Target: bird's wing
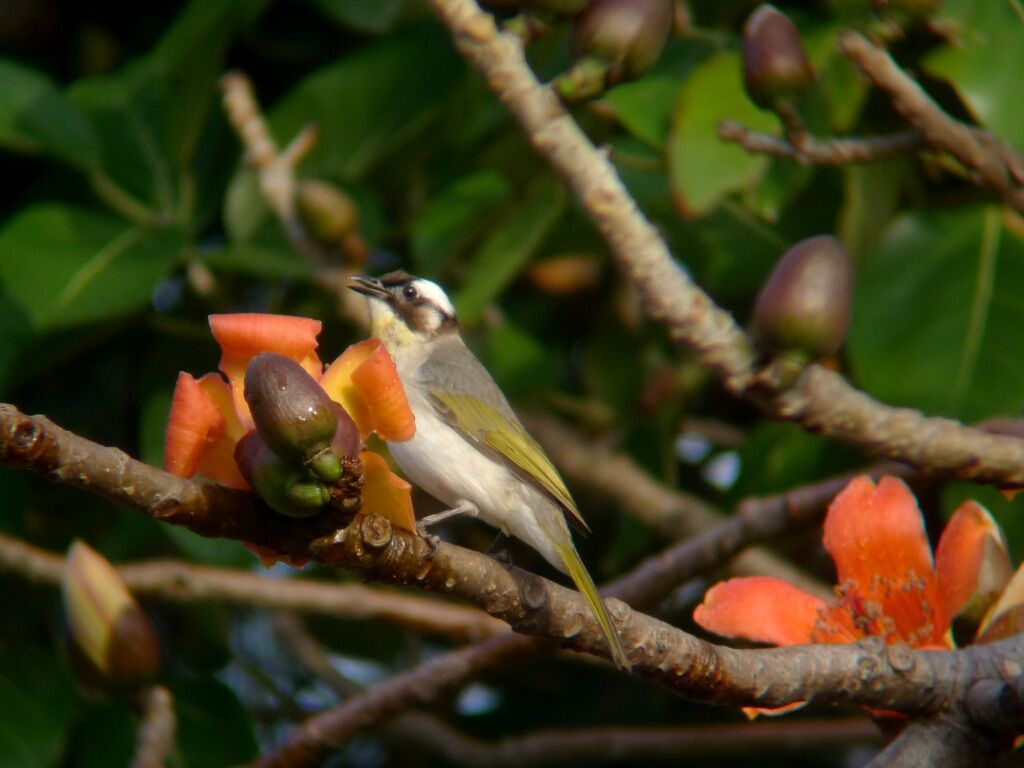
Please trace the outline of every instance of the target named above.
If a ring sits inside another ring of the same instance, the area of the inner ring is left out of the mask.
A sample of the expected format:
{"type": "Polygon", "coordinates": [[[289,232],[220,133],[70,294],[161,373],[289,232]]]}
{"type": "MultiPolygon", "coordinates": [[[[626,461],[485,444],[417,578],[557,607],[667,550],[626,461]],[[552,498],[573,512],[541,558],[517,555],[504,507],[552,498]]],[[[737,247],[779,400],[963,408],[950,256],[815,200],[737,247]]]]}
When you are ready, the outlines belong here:
{"type": "Polygon", "coordinates": [[[584,532],[589,532],[589,527],[579,512],[563,480],[539,445],[514,416],[510,417],[473,395],[435,390],[430,391],[436,410],[452,426],[470,441],[485,448],[516,470],[518,475],[551,497],[567,511],[570,521],[584,532]]]}

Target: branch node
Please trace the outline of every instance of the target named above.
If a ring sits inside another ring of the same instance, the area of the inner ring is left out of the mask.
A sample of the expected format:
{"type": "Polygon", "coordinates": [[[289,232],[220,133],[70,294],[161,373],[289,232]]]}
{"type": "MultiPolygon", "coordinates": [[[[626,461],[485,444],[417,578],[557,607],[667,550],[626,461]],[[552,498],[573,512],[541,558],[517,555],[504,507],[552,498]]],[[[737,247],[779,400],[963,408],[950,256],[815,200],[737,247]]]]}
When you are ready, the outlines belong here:
{"type": "Polygon", "coordinates": [[[910,647],[905,643],[895,643],[887,647],[887,656],[890,666],[896,671],[902,673],[908,673],[913,670],[916,664],[916,658],[914,653],[910,647]]]}
{"type": "Polygon", "coordinates": [[[522,599],[525,606],[532,610],[539,610],[546,605],[548,596],[545,585],[540,579],[534,578],[528,578],[525,583],[522,590],[522,599]]]}
{"type": "Polygon", "coordinates": [[[362,516],[359,529],[364,544],[367,550],[373,552],[381,551],[391,543],[393,536],[393,531],[390,521],[376,513],[362,516]]]}

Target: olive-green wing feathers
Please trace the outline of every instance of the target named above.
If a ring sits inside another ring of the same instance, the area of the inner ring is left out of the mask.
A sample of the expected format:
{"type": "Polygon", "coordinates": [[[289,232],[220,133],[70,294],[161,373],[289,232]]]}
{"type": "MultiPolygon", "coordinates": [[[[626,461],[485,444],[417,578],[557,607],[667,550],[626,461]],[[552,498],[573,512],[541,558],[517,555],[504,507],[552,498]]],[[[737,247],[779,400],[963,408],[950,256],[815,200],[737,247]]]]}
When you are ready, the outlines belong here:
{"type": "Polygon", "coordinates": [[[468,439],[485,447],[516,469],[519,475],[550,496],[566,510],[572,522],[584,532],[589,532],[589,527],[580,514],[564,482],[540,446],[517,420],[509,417],[480,399],[468,394],[432,390],[431,395],[440,415],[468,439]]]}

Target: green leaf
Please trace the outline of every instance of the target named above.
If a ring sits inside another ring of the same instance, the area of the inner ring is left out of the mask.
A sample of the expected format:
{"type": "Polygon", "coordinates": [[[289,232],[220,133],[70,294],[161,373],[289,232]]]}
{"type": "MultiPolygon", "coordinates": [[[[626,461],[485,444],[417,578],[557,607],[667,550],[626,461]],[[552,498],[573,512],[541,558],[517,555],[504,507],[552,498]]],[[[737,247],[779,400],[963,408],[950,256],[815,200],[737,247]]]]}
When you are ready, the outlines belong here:
{"type": "Polygon", "coordinates": [[[56,764],[63,750],[65,735],[70,725],[73,713],[75,693],[71,673],[53,648],[20,647],[7,649],[0,659],[0,768],[48,768],[56,764]]]}
{"type": "Polygon", "coordinates": [[[73,742],[69,751],[74,768],[106,768],[131,765],[135,749],[135,738],[138,722],[136,717],[126,702],[119,700],[112,700],[91,705],[74,728],[73,742]]]}
{"type": "Polygon", "coordinates": [[[1019,149],[1024,148],[1024,103],[1020,90],[1020,76],[1024,69],[1024,23],[1019,6],[1007,0],[946,0],[942,7],[942,17],[950,17],[958,24],[956,44],[948,44],[924,58],[923,66],[930,74],[947,79],[954,87],[978,123],[1019,149]]]}
{"type": "Polygon", "coordinates": [[[21,151],[44,152],[80,168],[89,168],[97,163],[99,154],[97,139],[89,120],[78,108],[64,97],[50,79],[41,73],[12,61],[0,59],[0,129],[0,144],[21,151]]]}
{"type": "Polygon", "coordinates": [[[470,325],[477,321],[485,308],[516,276],[540,246],[565,209],[565,194],[560,184],[550,177],[541,177],[527,193],[523,200],[511,208],[502,220],[494,228],[467,265],[462,287],[456,296],[455,303],[460,320],[470,325]]]}
{"type": "Polygon", "coordinates": [[[27,313],[36,329],[46,330],[123,316],[146,306],[156,285],[165,278],[177,259],[183,244],[181,234],[174,230],[154,230],[138,225],[132,226],[110,215],[61,205],[41,204],[23,209],[0,228],[0,275],[10,293],[27,313]]]}
{"type": "Polygon", "coordinates": [[[369,172],[376,162],[426,125],[428,120],[439,113],[462,71],[461,60],[456,55],[446,34],[434,25],[404,30],[312,74],[292,89],[270,113],[269,120],[273,135],[283,145],[311,121],[319,127],[319,140],[303,166],[308,172],[349,182],[369,172]]]}
{"type": "Polygon", "coordinates": [[[178,677],[169,685],[175,699],[178,722],[177,743],[187,768],[220,768],[245,762],[257,756],[257,747],[248,716],[237,696],[226,686],[212,678],[198,678],[178,677]]]}
{"type": "Polygon", "coordinates": [[[878,248],[858,273],[848,353],[859,383],[872,394],[892,404],[911,406],[969,421],[1017,413],[1024,405],[1024,359],[1020,331],[1024,324],[1024,303],[1021,299],[1021,287],[1024,283],[1024,240],[1005,227],[999,208],[977,206],[936,212],[922,212],[901,216],[888,228],[878,248]]]}
{"type": "Polygon", "coordinates": [[[662,149],[665,145],[674,104],[679,90],[679,76],[648,76],[634,82],[621,85],[613,89],[605,95],[604,99],[611,107],[617,119],[632,135],[653,147],[662,149]]]}
{"type": "Polygon", "coordinates": [[[512,195],[512,186],[503,175],[493,170],[482,170],[459,179],[435,194],[429,199],[414,221],[411,236],[412,257],[419,273],[428,276],[437,275],[448,260],[465,246],[487,221],[489,212],[506,202],[512,195]]]}
{"type": "Polygon", "coordinates": [[[521,395],[531,395],[555,385],[559,367],[550,352],[538,338],[521,328],[508,322],[494,328],[487,334],[485,356],[488,369],[508,397],[515,399],[521,395]]]}
{"type": "Polygon", "coordinates": [[[913,167],[904,157],[869,164],[848,166],[843,169],[844,185],[844,197],[839,217],[838,234],[855,263],[859,263],[876,247],[888,223],[898,211],[903,191],[913,167]]]}
{"type": "Polygon", "coordinates": [[[265,0],[193,0],[153,50],[114,72],[81,80],[70,89],[69,97],[91,117],[101,141],[102,166],[109,177],[140,200],[168,214],[176,210],[180,191],[180,172],[191,164],[207,118],[217,102],[216,82],[222,72],[225,53],[233,32],[267,4],[265,0]]]}
{"type": "Polygon", "coordinates": [[[388,31],[399,17],[410,5],[409,0],[309,0],[312,4],[319,8],[323,13],[343,25],[357,30],[379,34],[388,31]]]}
{"type": "Polygon", "coordinates": [[[771,113],[759,109],[746,97],[741,80],[741,65],[738,52],[726,52],[715,55],[698,66],[683,84],[674,108],[668,143],[669,173],[676,207],[686,216],[701,216],[713,210],[726,193],[749,188],[759,180],[767,165],[767,158],[749,154],[736,145],[720,140],[717,133],[718,122],[727,119],[737,121],[756,131],[771,132],[777,124],[771,113]]]}
{"type": "Polygon", "coordinates": [[[313,270],[308,261],[288,245],[282,243],[279,247],[255,243],[238,243],[229,245],[204,255],[204,262],[212,269],[219,271],[247,274],[268,280],[288,280],[311,281],[313,277],[313,270]]]}

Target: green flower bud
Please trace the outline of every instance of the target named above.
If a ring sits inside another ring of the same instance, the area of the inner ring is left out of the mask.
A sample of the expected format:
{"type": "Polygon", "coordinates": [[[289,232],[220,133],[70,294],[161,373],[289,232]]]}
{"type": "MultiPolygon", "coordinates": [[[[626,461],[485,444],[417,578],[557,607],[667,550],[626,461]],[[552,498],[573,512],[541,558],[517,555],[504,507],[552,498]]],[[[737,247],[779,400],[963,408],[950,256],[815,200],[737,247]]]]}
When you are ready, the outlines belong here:
{"type": "Polygon", "coordinates": [[[160,649],[156,634],[145,613],[124,585],[114,567],[97,552],[81,541],[75,541],[69,549],[61,584],[63,602],[72,648],[72,658],[82,666],[81,670],[90,681],[114,689],[138,688],[151,683],[158,673],[160,666],[160,649]]]}
{"type": "Polygon", "coordinates": [[[652,68],[660,56],[672,27],[672,0],[593,0],[574,20],[571,46],[576,60],[595,59],[607,65],[607,85],[613,85],[626,80],[637,78],[652,68]]]}
{"type": "Polygon", "coordinates": [[[259,432],[254,430],[246,434],[236,445],[234,457],[240,471],[248,483],[267,505],[279,513],[291,517],[308,517],[321,511],[331,500],[331,490],[309,474],[307,469],[276,454],[263,441],[259,432]]]}
{"type": "Polygon", "coordinates": [[[311,376],[301,366],[285,356],[274,353],[261,353],[253,358],[246,369],[244,391],[256,428],[268,447],[280,456],[307,465],[326,482],[334,482],[341,474],[340,460],[329,450],[338,425],[337,405],[311,376]]]}
{"type": "Polygon", "coordinates": [[[789,352],[810,358],[834,354],[844,342],[849,323],[852,286],[852,268],[846,252],[839,240],[831,236],[816,236],[797,243],[783,254],[757,298],[753,316],[753,331],[758,342],[772,352],[789,352]]]}
{"type": "Polygon", "coordinates": [[[772,108],[780,100],[796,98],[813,83],[814,73],[796,28],[788,18],[769,3],[758,7],[748,20],[744,28],[742,45],[744,84],[749,97],[762,108],[772,108]]]}
{"type": "Polygon", "coordinates": [[[356,230],[359,222],[359,211],[355,203],[346,193],[329,183],[316,180],[303,180],[298,183],[296,190],[296,206],[299,217],[306,231],[312,239],[323,245],[337,247],[343,242],[345,238],[356,230]]]}

